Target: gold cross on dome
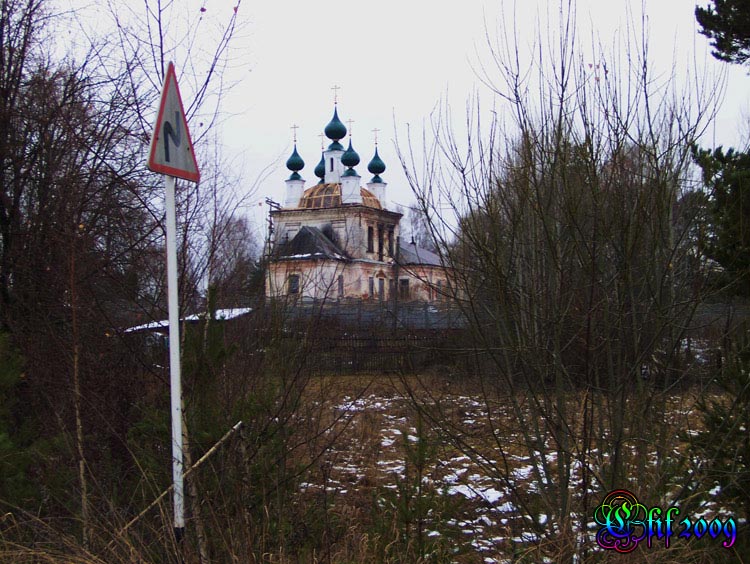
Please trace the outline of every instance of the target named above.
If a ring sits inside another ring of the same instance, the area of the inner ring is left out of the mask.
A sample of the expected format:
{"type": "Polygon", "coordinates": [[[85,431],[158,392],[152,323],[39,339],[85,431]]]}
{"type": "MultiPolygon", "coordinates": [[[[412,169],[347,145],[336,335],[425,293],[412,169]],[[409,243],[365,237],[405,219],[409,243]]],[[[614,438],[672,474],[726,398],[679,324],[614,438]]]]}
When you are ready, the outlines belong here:
{"type": "Polygon", "coordinates": [[[289,129],[292,129],[293,131],[293,140],[295,144],[297,141],[297,129],[299,129],[299,126],[295,124],[289,129]]]}
{"type": "Polygon", "coordinates": [[[321,150],[325,149],[324,148],[324,142],[325,134],[322,133],[320,134],[319,135],[321,146],[321,150]]]}
{"type": "Polygon", "coordinates": [[[354,122],[354,120],[350,119],[346,121],[349,126],[349,134],[351,138],[352,134],[353,129],[352,125],[354,122]]]}
{"type": "Polygon", "coordinates": [[[338,91],[341,87],[337,86],[339,85],[335,85],[330,89],[334,90],[334,104],[337,104],[338,98],[338,91]]]}
{"type": "Polygon", "coordinates": [[[379,128],[376,128],[371,131],[374,133],[374,140],[376,147],[378,143],[378,134],[380,130],[379,128]]]}

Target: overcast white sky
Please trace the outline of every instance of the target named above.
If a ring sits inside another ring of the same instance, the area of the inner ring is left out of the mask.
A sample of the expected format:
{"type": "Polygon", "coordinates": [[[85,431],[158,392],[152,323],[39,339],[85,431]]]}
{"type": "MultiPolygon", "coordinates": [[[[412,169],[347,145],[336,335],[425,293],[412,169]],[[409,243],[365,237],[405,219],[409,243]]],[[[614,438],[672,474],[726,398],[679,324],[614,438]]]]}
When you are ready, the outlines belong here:
{"type": "MultiPolygon", "coordinates": [[[[377,2],[312,2],[308,0],[291,1],[242,3],[243,18],[248,22],[237,51],[247,65],[241,84],[226,98],[226,109],[234,114],[224,127],[224,137],[249,183],[268,165],[276,169],[259,187],[258,200],[266,196],[282,201],[285,177],[289,176],[283,164],[291,151],[292,125],[297,124],[298,149],[306,164],[302,174],[309,186],[317,181],[312,171],[320,157],[320,134],[333,113],[333,85],[339,85],[339,114],[342,120],[353,120],[353,142],[362,159],[358,169],[364,183],[370,178],[365,166],[373,154],[373,128],[379,128],[379,152],[389,169],[383,175],[392,199],[405,205],[411,199],[393,149],[394,123],[401,135],[406,123],[420,128],[442,96],[461,112],[467,98],[477,89],[490,106],[490,94],[478,81],[472,68],[487,52],[484,38],[487,21],[492,35],[503,10],[508,18],[515,8],[512,1],[468,0],[446,3],[423,0],[381,0],[377,2]]],[[[647,0],[643,4],[651,33],[651,52],[657,66],[670,67],[673,58],[685,66],[693,57],[713,71],[725,69],[729,72],[727,96],[715,133],[717,143],[738,145],[743,137],[749,111],[745,94],[750,82],[745,70],[716,62],[709,55],[708,41],[697,33],[692,0],[647,0]]],[[[593,29],[605,44],[628,22],[627,9],[640,18],[641,2],[578,0],[577,7],[580,36],[588,40],[593,29]]],[[[557,9],[558,1],[524,0],[515,6],[520,34],[531,42],[540,15],[557,9]]],[[[224,9],[235,0],[205,0],[206,11],[224,9]]]]}
{"type": "MultiPolygon", "coordinates": [[[[312,172],[320,157],[320,134],[333,113],[333,85],[339,85],[339,115],[343,121],[353,120],[353,142],[363,161],[357,168],[365,183],[371,177],[365,168],[374,151],[372,129],[379,128],[379,152],[388,167],[382,178],[388,183],[389,200],[408,205],[412,198],[398,164],[393,143],[397,127],[401,137],[408,123],[413,130],[421,128],[440,99],[445,98],[460,117],[470,95],[477,91],[488,111],[493,102],[488,90],[480,82],[471,68],[488,55],[484,32],[494,37],[497,28],[515,18],[522,49],[532,42],[540,24],[548,15],[554,19],[559,0],[464,0],[460,2],[436,2],[432,0],[327,1],[293,0],[256,2],[242,0],[238,13],[243,26],[234,43],[235,70],[228,80],[240,82],[225,99],[224,109],[229,115],[221,134],[234,169],[241,174],[247,188],[270,166],[269,175],[256,189],[254,217],[261,218],[257,203],[267,196],[281,202],[288,172],[283,165],[292,148],[292,125],[297,124],[298,150],[306,164],[302,174],[309,186],[318,181],[312,172]]],[[[578,35],[583,43],[591,43],[591,37],[607,45],[631,18],[639,19],[643,5],[650,33],[650,55],[656,66],[666,72],[694,61],[712,72],[727,71],[727,94],[720,117],[703,144],[739,145],[747,134],[750,110],[746,94],[750,81],[745,69],[716,62],[709,54],[708,40],[698,34],[694,16],[695,0],[577,0],[578,35]]],[[[205,7],[203,25],[226,21],[239,0],[187,0],[178,4],[196,12],[205,7]]]]}

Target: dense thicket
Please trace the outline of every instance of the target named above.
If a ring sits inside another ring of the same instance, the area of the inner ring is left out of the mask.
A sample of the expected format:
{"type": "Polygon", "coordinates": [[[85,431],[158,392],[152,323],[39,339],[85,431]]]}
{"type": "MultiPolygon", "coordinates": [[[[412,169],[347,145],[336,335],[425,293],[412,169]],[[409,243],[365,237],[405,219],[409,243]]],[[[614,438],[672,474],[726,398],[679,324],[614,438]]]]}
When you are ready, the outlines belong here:
{"type": "MultiPolygon", "coordinates": [[[[22,359],[14,389],[17,398],[7,432],[28,450],[39,440],[50,443],[37,458],[39,475],[52,451],[69,448],[64,441],[82,414],[89,427],[104,430],[127,421],[131,384],[112,377],[126,365],[127,349],[113,345],[113,334],[141,315],[155,315],[162,286],[158,268],[148,262],[160,254],[160,225],[142,204],[153,199],[154,180],[146,176],[141,163],[142,145],[126,73],[101,82],[91,58],[57,60],[44,54],[43,43],[51,36],[54,19],[48,3],[38,0],[7,0],[0,7],[0,77],[2,93],[0,109],[0,326],[9,336],[6,341],[22,359]],[[82,388],[87,391],[83,415],[73,404],[82,388]],[[74,378],[81,378],[74,393],[74,378]],[[33,434],[23,430],[34,426],[33,434]]],[[[18,492],[36,490],[37,502],[69,506],[69,500],[44,500],[40,487],[5,490],[5,499],[19,501],[18,492]]],[[[31,481],[34,471],[25,471],[26,479],[31,481]]],[[[12,456],[2,463],[13,466],[12,456]]]]}
{"type": "Polygon", "coordinates": [[[701,385],[689,342],[701,325],[694,314],[708,296],[706,281],[710,273],[706,250],[706,200],[692,168],[691,147],[701,135],[714,110],[710,91],[698,91],[658,77],[649,60],[647,40],[628,29],[628,56],[596,46],[578,45],[573,4],[561,2],[559,26],[536,38],[545,48],[526,54],[507,25],[489,45],[492,57],[482,69],[486,84],[497,94],[498,104],[489,123],[477,105],[466,115],[467,133],[459,139],[448,107],[433,122],[433,135],[415,167],[413,147],[401,148],[414,193],[445,259],[454,269],[454,296],[469,320],[475,363],[469,370],[483,388],[488,419],[495,430],[491,448],[481,451],[467,444],[468,428],[442,422],[443,406],[434,398],[420,404],[465,453],[481,464],[510,492],[513,502],[542,539],[539,549],[558,561],[595,558],[585,530],[598,497],[590,494],[626,487],[656,506],[678,502],[687,507],[707,494],[706,476],[678,448],[679,438],[666,430],[670,399],[678,390],[701,385]],[[511,463],[520,458],[528,465],[535,487],[531,493],[511,463]],[[498,414],[500,405],[510,405],[517,420],[510,423],[498,414]]]}
{"type": "MultiPolygon", "coordinates": [[[[715,485],[712,491],[722,502],[747,519],[750,514],[750,446],[746,433],[750,419],[750,374],[748,370],[750,331],[746,320],[740,315],[741,323],[732,328],[731,307],[722,339],[723,361],[715,370],[715,382],[721,393],[718,397],[702,397],[698,403],[703,422],[703,429],[692,437],[691,447],[697,458],[703,461],[699,473],[706,483],[715,485]]],[[[694,149],[694,160],[702,170],[706,222],[702,231],[703,253],[713,261],[712,278],[727,302],[745,302],[750,291],[750,230],[748,226],[750,207],[750,155],[747,150],[717,148],[712,149],[694,149]]],[[[718,0],[704,9],[697,6],[695,13],[701,33],[712,40],[713,56],[722,61],[738,64],[746,64],[750,55],[750,4],[731,0],[718,0]]],[[[697,497],[706,496],[701,491],[701,482],[696,482],[691,489],[697,497]]]]}
{"type": "MultiPolygon", "coordinates": [[[[137,494],[137,484],[146,479],[162,488],[160,467],[144,472],[169,437],[165,418],[157,415],[168,392],[162,366],[154,363],[154,343],[125,333],[127,327],[166,317],[161,178],[146,170],[144,157],[160,79],[157,51],[162,58],[174,53],[148,35],[105,48],[98,40],[57,57],[66,46],[53,44],[60,25],[74,25],[55,12],[55,4],[44,0],[1,0],[0,5],[0,391],[0,499],[18,520],[27,515],[59,520],[58,534],[81,533],[83,548],[94,544],[93,527],[99,518],[117,525],[155,495],[151,488],[145,499],[137,494]],[[145,64],[144,53],[151,53],[153,68],[145,64]]],[[[246,289],[254,271],[247,226],[233,215],[236,199],[221,190],[230,187],[207,163],[204,186],[179,191],[181,291],[183,311],[201,307],[199,288],[205,273],[228,294],[246,289]]],[[[155,37],[165,37],[167,4],[146,4],[145,17],[155,37]]],[[[202,74],[190,116],[203,114],[207,122],[216,117],[200,105],[212,93],[213,83],[202,74]]],[[[236,10],[219,40],[218,58],[232,34],[236,10]]],[[[118,19],[120,37],[134,38],[138,28],[118,19]]],[[[206,126],[199,137],[209,139],[206,126]]]]}

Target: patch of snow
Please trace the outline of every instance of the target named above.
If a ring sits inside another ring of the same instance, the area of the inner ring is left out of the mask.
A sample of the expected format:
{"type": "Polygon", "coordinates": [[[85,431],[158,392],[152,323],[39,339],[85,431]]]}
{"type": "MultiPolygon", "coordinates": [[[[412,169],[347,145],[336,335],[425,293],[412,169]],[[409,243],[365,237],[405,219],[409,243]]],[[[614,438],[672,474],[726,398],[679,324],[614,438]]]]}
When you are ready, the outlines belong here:
{"type": "Polygon", "coordinates": [[[527,465],[513,470],[512,474],[515,479],[520,480],[529,478],[533,469],[533,465],[527,465]]]}
{"type": "Polygon", "coordinates": [[[358,412],[363,411],[367,407],[367,403],[365,399],[361,398],[354,400],[345,395],[341,404],[335,407],[336,410],[347,412],[358,412]]]}
{"type": "Polygon", "coordinates": [[[168,328],[169,324],[168,320],[160,320],[128,328],[124,330],[124,333],[127,333],[160,329],[168,328]]]}
{"type": "Polygon", "coordinates": [[[451,495],[455,495],[460,494],[467,498],[471,499],[477,497],[478,495],[474,489],[469,486],[464,484],[461,484],[456,486],[452,486],[448,488],[448,493],[451,495]]]}
{"type": "MultiPolygon", "coordinates": [[[[245,315],[251,312],[252,308],[247,307],[245,308],[231,308],[217,309],[215,312],[215,319],[220,320],[228,320],[245,315]]],[[[152,331],[158,329],[168,329],[169,325],[169,320],[158,320],[125,329],[123,333],[130,333],[144,331],[152,331]]],[[[188,315],[180,319],[180,322],[195,322],[204,319],[206,314],[204,313],[188,315]]]]}
{"type": "MultiPolygon", "coordinates": [[[[514,505],[509,501],[495,508],[494,507],[494,511],[501,513],[510,513],[515,511],[516,509],[514,505]]],[[[502,520],[501,519],[501,523],[506,524],[502,522],[506,520],[502,520]]]]}
{"type": "Polygon", "coordinates": [[[490,519],[485,515],[484,515],[480,517],[476,520],[483,523],[487,526],[491,526],[494,524],[491,519],[490,519]]]}
{"type": "Polygon", "coordinates": [[[459,468],[453,472],[443,477],[443,482],[451,484],[456,483],[460,478],[461,475],[467,472],[467,468],[459,468]]]}
{"type": "Polygon", "coordinates": [[[252,312],[252,308],[246,307],[244,308],[231,308],[217,309],[215,313],[215,319],[226,320],[233,319],[247,314],[252,312]]]}
{"type": "Polygon", "coordinates": [[[403,475],[405,470],[405,466],[399,462],[387,461],[378,461],[377,463],[383,471],[396,474],[403,475]]]}
{"type": "Polygon", "coordinates": [[[459,494],[469,499],[479,498],[491,504],[494,503],[503,497],[503,493],[493,488],[482,489],[463,484],[460,484],[455,486],[449,486],[448,491],[449,495],[455,495],[459,494]]]}

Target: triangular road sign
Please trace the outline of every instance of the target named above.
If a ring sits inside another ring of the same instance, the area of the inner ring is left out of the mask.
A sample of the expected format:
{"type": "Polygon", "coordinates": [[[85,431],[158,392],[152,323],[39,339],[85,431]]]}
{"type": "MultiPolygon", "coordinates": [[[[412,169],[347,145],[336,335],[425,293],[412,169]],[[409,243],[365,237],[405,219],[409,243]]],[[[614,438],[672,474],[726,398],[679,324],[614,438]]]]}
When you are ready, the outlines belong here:
{"type": "Polygon", "coordinates": [[[195,182],[199,181],[200,175],[177,82],[173,63],[170,61],[161,94],[161,99],[157,118],[149,149],[148,168],[153,171],[195,182]]]}

